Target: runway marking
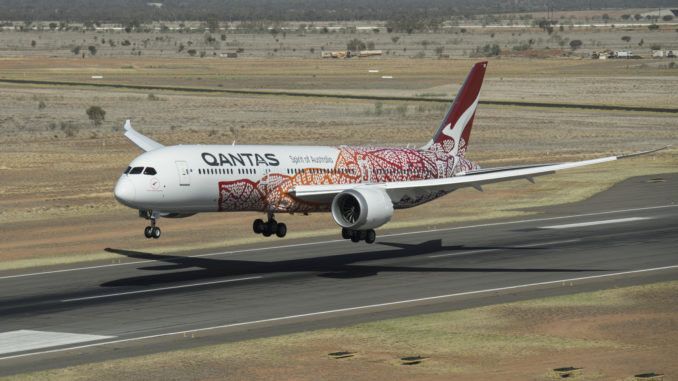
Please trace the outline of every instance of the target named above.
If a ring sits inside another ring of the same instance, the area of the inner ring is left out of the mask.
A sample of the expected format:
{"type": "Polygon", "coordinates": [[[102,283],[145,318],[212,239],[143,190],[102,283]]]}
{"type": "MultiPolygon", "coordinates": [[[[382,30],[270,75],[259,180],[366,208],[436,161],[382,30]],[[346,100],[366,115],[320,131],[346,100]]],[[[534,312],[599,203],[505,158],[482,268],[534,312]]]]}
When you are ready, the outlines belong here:
{"type": "Polygon", "coordinates": [[[175,286],[144,290],[140,290],[134,291],[117,293],[94,296],[77,298],[68,299],[60,300],[64,303],[78,301],[97,299],[113,297],[136,294],[162,291],[176,289],[209,285],[234,282],[247,280],[258,279],[262,278],[262,276],[254,276],[256,277],[251,277],[235,279],[207,282],[194,284],[175,286]]]}
{"type": "MultiPolygon", "coordinates": [[[[439,232],[486,227],[555,220],[619,213],[678,207],[678,205],[665,205],[659,206],[628,209],[564,216],[500,222],[439,229],[417,231],[380,235],[379,238],[400,236],[405,235],[439,232]]],[[[273,247],[263,247],[203,254],[185,257],[186,258],[194,258],[228,255],[265,250],[290,248],[340,242],[346,241],[340,238],[336,240],[332,240],[285,245],[273,247]]],[[[143,261],[135,261],[123,263],[92,266],[68,269],[56,270],[24,274],[4,276],[0,277],[0,280],[23,277],[43,275],[105,268],[117,266],[126,266],[157,262],[160,260],[145,260],[143,261]]]]}
{"type": "Polygon", "coordinates": [[[663,267],[635,270],[583,277],[542,282],[518,285],[489,289],[464,292],[428,297],[353,307],[295,315],[222,325],[210,327],[151,335],[141,337],[122,339],[58,349],[1,357],[0,361],[17,358],[72,350],[76,350],[112,344],[116,344],[177,335],[181,335],[188,332],[199,332],[265,323],[308,317],[375,308],[440,299],[478,294],[495,292],[540,286],[559,284],[566,282],[571,282],[647,272],[658,271],[678,268],[678,265],[672,265],[663,267]]]}
{"type": "Polygon", "coordinates": [[[572,240],[567,240],[547,242],[538,243],[530,244],[520,245],[504,248],[486,249],[474,250],[462,252],[433,255],[429,256],[429,258],[437,258],[442,257],[457,256],[480,253],[500,251],[511,249],[529,248],[531,247],[553,245],[567,243],[578,242],[582,239],[570,239],[572,240]]]}
{"type": "Polygon", "coordinates": [[[541,229],[563,229],[579,227],[595,226],[596,225],[611,224],[628,222],[644,220],[652,219],[652,217],[631,217],[629,218],[613,219],[607,220],[578,223],[560,225],[556,225],[541,227],[541,229]]]}
{"type": "Polygon", "coordinates": [[[55,332],[27,330],[8,331],[0,334],[0,354],[4,354],[20,352],[57,346],[81,343],[85,342],[115,338],[115,336],[109,336],[55,332]]]}

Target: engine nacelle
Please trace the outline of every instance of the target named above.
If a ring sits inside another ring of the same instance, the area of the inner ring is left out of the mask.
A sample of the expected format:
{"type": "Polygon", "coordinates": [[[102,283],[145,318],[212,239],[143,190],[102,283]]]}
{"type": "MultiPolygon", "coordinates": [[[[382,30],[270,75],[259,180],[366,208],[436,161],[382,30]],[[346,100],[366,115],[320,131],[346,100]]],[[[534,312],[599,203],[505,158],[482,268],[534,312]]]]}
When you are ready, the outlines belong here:
{"type": "Polygon", "coordinates": [[[344,228],[356,230],[373,229],[385,224],[390,220],[393,214],[393,203],[384,189],[378,188],[369,188],[364,188],[350,189],[337,194],[334,198],[331,209],[333,217],[337,224],[344,228]]]}

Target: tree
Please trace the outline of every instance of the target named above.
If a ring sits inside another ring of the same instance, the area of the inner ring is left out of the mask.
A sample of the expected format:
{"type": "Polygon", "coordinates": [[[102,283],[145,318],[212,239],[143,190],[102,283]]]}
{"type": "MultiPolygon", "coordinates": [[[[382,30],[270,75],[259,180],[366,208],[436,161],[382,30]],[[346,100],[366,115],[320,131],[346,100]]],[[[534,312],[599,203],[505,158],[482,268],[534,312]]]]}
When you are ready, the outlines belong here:
{"type": "Polygon", "coordinates": [[[96,55],[97,51],[97,50],[96,46],[92,45],[88,46],[88,49],[90,53],[92,56],[96,55]]]}
{"type": "Polygon", "coordinates": [[[71,52],[75,55],[79,55],[81,48],[80,46],[75,46],[75,47],[71,49],[71,52]]]}
{"type": "Polygon", "coordinates": [[[198,52],[194,49],[190,49],[186,52],[191,56],[195,56],[197,53],[198,52]]]}
{"type": "Polygon", "coordinates": [[[35,47],[36,46],[36,42],[37,41],[33,40],[31,42],[31,47],[35,47]]]}
{"type": "Polygon", "coordinates": [[[95,126],[97,126],[101,125],[105,118],[105,113],[106,113],[101,107],[97,106],[90,106],[86,111],[86,113],[91,121],[93,122],[95,126]]]}
{"type": "Polygon", "coordinates": [[[627,43],[630,42],[631,38],[630,36],[623,36],[622,35],[621,40],[627,43]]]}
{"type": "Polygon", "coordinates": [[[49,23],[49,26],[50,30],[55,31],[58,25],[58,24],[54,22],[50,22],[52,23],[49,23]]]}
{"type": "Polygon", "coordinates": [[[652,31],[657,30],[659,29],[659,25],[655,24],[650,24],[652,25],[648,25],[648,29],[652,31]]]}
{"type": "Polygon", "coordinates": [[[352,51],[366,50],[366,44],[362,41],[358,39],[353,39],[347,43],[347,50],[352,51]]]}
{"type": "Polygon", "coordinates": [[[664,15],[662,18],[663,21],[667,22],[672,21],[674,17],[671,15],[664,15]]]}
{"type": "Polygon", "coordinates": [[[571,50],[575,50],[582,46],[582,44],[583,44],[581,40],[574,40],[570,41],[570,47],[573,49],[571,50]]]}

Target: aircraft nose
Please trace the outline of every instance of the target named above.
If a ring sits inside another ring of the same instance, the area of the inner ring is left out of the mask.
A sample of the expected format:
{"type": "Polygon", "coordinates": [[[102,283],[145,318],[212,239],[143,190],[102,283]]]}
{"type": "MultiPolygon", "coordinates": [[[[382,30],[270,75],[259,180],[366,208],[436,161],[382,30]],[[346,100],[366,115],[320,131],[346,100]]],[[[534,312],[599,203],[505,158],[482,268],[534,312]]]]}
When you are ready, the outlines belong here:
{"type": "Polygon", "coordinates": [[[118,181],[115,187],[114,194],[116,199],[121,203],[128,206],[135,200],[135,189],[134,185],[131,180],[126,177],[127,176],[122,176],[118,181]]]}

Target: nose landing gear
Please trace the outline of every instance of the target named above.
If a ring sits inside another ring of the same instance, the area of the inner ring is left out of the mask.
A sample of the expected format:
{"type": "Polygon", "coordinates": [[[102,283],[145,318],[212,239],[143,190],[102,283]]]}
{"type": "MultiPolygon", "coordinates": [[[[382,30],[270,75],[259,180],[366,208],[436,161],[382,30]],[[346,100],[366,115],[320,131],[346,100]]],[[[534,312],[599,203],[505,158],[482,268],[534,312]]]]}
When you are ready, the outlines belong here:
{"type": "Polygon", "coordinates": [[[156,239],[160,237],[161,236],[161,232],[160,228],[155,226],[155,219],[151,219],[151,226],[147,226],[144,231],[144,234],[146,238],[152,238],[156,239]]]}
{"type": "Polygon", "coordinates": [[[161,235],[161,231],[159,227],[156,227],[156,215],[151,211],[141,211],[140,209],[139,213],[140,217],[150,220],[151,225],[146,227],[144,230],[144,236],[149,239],[151,238],[158,239],[161,235]]]}
{"type": "Polygon", "coordinates": [[[282,223],[278,223],[274,218],[273,213],[268,213],[268,218],[266,223],[261,219],[256,219],[253,224],[253,229],[254,233],[258,234],[262,234],[263,236],[268,237],[274,234],[282,239],[286,235],[287,229],[286,224],[282,223]]]}

